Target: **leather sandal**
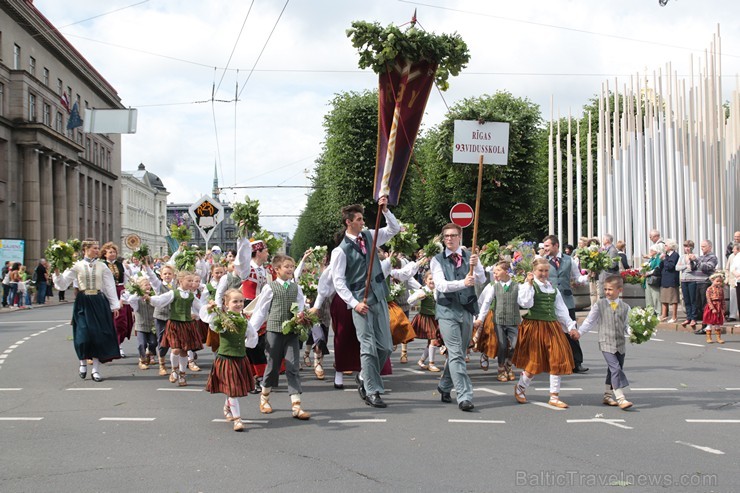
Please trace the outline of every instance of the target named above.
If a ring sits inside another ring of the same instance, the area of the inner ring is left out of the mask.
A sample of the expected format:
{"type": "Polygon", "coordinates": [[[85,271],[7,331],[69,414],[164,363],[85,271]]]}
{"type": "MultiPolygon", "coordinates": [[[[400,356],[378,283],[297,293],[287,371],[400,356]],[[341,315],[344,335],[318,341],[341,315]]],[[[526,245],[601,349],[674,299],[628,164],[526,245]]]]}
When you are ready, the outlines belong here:
{"type": "Polygon", "coordinates": [[[551,393],[550,396],[548,403],[550,405],[557,408],[564,409],[569,407],[568,404],[567,404],[559,399],[559,394],[555,393],[551,393]]]}
{"type": "Polygon", "coordinates": [[[508,381],[508,377],[506,371],[504,370],[500,370],[498,371],[497,380],[501,382],[506,382],[508,381]]]}
{"type": "Polygon", "coordinates": [[[227,421],[234,421],[235,418],[233,416],[231,412],[230,406],[226,405],[225,404],[223,409],[224,413],[224,416],[227,421]]]}
{"type": "Polygon", "coordinates": [[[264,414],[269,414],[273,412],[273,408],[271,406],[269,402],[269,396],[262,394],[261,393],[260,397],[260,401],[259,408],[261,413],[264,414]]]}
{"type": "Polygon", "coordinates": [[[325,376],[325,373],[322,364],[317,362],[314,368],[314,372],[318,380],[324,380],[325,376]]]}
{"type": "Polygon", "coordinates": [[[303,410],[300,405],[300,401],[295,401],[292,406],[292,416],[297,419],[302,420],[306,420],[310,419],[311,415],[309,412],[303,410]]]}
{"type": "Polygon", "coordinates": [[[480,358],[480,366],[483,371],[488,371],[489,367],[489,360],[487,355],[486,354],[482,354],[480,358]]]}
{"type": "Polygon", "coordinates": [[[177,383],[179,387],[182,387],[187,386],[186,376],[185,372],[179,372],[178,377],[178,381],[177,383]]]}
{"type": "Polygon", "coordinates": [[[418,359],[417,365],[420,369],[425,370],[429,369],[427,368],[429,367],[425,364],[424,360],[420,359],[419,361],[418,359]]]}
{"type": "Polygon", "coordinates": [[[521,404],[527,403],[527,399],[525,393],[525,388],[518,384],[515,387],[514,393],[516,401],[521,404]]]}
{"type": "Polygon", "coordinates": [[[401,354],[400,359],[400,363],[407,363],[408,361],[407,351],[402,351],[401,354]]]}
{"type": "Polygon", "coordinates": [[[169,382],[174,383],[176,383],[178,379],[178,370],[173,370],[169,377],[169,382]]]}
{"type": "Polygon", "coordinates": [[[429,371],[432,372],[440,372],[441,370],[432,362],[433,363],[429,363],[428,368],[429,371]]]}
{"type": "Polygon", "coordinates": [[[188,369],[194,372],[198,372],[201,371],[201,368],[196,364],[194,360],[190,360],[188,363],[188,369]]]}
{"type": "Polygon", "coordinates": [[[244,425],[240,418],[236,417],[237,418],[234,418],[233,430],[237,432],[240,432],[244,430],[244,425]]]}

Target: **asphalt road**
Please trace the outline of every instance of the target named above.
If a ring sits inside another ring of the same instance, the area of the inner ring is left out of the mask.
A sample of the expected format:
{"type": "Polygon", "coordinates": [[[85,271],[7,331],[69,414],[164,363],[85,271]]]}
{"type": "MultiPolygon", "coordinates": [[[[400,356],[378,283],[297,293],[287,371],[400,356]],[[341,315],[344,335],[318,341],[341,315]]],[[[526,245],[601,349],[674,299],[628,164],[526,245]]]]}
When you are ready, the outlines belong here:
{"type": "MultiPolygon", "coordinates": [[[[284,379],[271,400],[276,413],[261,416],[255,395],[241,399],[242,417],[250,422],[243,433],[234,433],[222,414],[223,396],[203,392],[213,357],[208,350],[200,353],[201,374],[191,375],[189,386],[179,390],[153,370],[139,371],[135,356],[104,365],[102,383],[79,379],[69,323],[71,304],[0,314],[0,492],[111,492],[126,491],[191,492],[254,491],[266,492],[401,491],[499,492],[504,491],[648,491],[740,491],[737,440],[740,424],[740,336],[727,335],[725,346],[705,345],[703,337],[687,333],[660,332],[655,341],[627,348],[626,372],[633,388],[626,394],[636,405],[630,412],[601,405],[606,368],[593,333],[581,339],[589,373],[564,377],[561,397],[572,407],[561,411],[547,406],[547,375],[537,376],[528,394],[531,403],[520,405],[513,399],[513,383],[496,382],[495,363],[488,372],[481,371],[474,354],[469,368],[475,387],[475,412],[463,413],[453,404],[442,404],[435,390],[437,374],[419,371],[414,364],[424,343],[412,342],[409,365],[398,364],[398,353],[393,354],[394,374],[387,377],[387,410],[375,410],[363,404],[351,384],[343,391],[332,388],[331,354],[326,360],[327,379],[319,382],[310,371],[303,371],[303,405],[313,416],[308,423],[292,419],[284,379]]],[[[135,341],[123,344],[128,355],[136,354],[135,341]]]]}

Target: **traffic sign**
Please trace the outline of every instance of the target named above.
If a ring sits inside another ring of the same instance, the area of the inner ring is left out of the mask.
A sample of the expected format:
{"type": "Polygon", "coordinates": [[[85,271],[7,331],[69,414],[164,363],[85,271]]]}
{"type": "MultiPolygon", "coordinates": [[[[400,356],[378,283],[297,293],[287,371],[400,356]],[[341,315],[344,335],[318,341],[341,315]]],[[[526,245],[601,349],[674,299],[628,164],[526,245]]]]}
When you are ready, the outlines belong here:
{"type": "Polygon", "coordinates": [[[451,222],[464,228],[469,226],[473,223],[474,217],[474,213],[473,208],[469,205],[465,203],[457,203],[451,208],[450,213],[450,218],[451,222]]]}
{"type": "Polygon", "coordinates": [[[209,196],[204,195],[189,208],[189,213],[202,235],[205,241],[207,246],[211,236],[215,232],[215,228],[220,222],[224,220],[224,207],[217,201],[209,196]]]}

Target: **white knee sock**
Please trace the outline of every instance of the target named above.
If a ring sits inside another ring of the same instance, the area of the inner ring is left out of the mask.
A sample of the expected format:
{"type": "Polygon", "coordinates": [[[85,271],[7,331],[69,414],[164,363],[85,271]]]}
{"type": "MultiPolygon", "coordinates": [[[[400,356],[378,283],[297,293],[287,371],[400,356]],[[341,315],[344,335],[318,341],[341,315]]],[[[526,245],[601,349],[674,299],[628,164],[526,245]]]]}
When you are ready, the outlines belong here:
{"type": "Polygon", "coordinates": [[[170,353],[171,366],[173,371],[177,370],[179,366],[179,355],[177,355],[173,352],[170,353]]]}
{"type": "Polygon", "coordinates": [[[179,356],[179,368],[180,372],[184,372],[187,370],[188,358],[187,356],[179,356]]]}
{"type": "Polygon", "coordinates": [[[187,356],[189,361],[193,361],[194,359],[194,354],[192,350],[188,350],[187,352],[187,356]]]}
{"type": "Polygon", "coordinates": [[[267,396],[269,396],[271,391],[271,387],[268,387],[262,386],[262,395],[267,396]]]}
{"type": "Polygon", "coordinates": [[[550,393],[553,394],[558,394],[560,391],[561,380],[561,376],[557,375],[550,375],[550,393]]]}
{"type": "Polygon", "coordinates": [[[93,358],[92,372],[100,373],[99,372],[99,368],[100,362],[98,358],[93,358]]]}
{"type": "Polygon", "coordinates": [[[301,394],[293,394],[291,395],[290,396],[291,400],[291,404],[294,405],[301,402],[301,394]]]}
{"type": "Polygon", "coordinates": [[[336,385],[343,385],[343,373],[339,371],[336,371],[335,373],[335,377],[334,382],[336,385]]]}
{"type": "Polygon", "coordinates": [[[228,400],[229,406],[231,410],[232,415],[234,418],[238,418],[241,416],[240,413],[240,408],[238,398],[233,398],[229,397],[228,400]]]}
{"type": "Polygon", "coordinates": [[[527,389],[529,385],[530,385],[532,381],[532,377],[527,377],[523,371],[520,376],[519,385],[525,389],[527,389]]]}
{"type": "Polygon", "coordinates": [[[626,398],[622,389],[614,389],[614,394],[618,402],[624,401],[626,398]]]}
{"type": "Polygon", "coordinates": [[[434,361],[435,347],[430,345],[428,348],[429,356],[429,361],[430,363],[434,363],[434,361]]]}
{"type": "Polygon", "coordinates": [[[422,352],[420,359],[421,362],[425,362],[427,360],[428,354],[428,347],[425,347],[423,351],[422,352]]]}

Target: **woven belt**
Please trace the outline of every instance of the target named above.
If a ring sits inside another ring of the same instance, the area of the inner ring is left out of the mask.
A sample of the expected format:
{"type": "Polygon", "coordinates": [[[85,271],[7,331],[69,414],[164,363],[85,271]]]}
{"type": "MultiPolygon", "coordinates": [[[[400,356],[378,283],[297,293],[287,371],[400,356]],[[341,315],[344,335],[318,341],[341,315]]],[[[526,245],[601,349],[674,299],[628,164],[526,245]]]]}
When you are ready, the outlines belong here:
{"type": "Polygon", "coordinates": [[[100,290],[91,289],[89,290],[84,290],[83,293],[87,295],[96,295],[100,293],[100,290]]]}

